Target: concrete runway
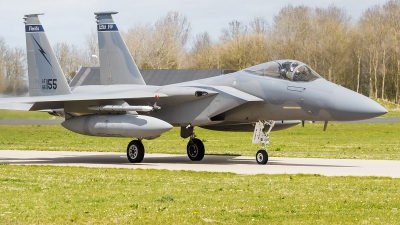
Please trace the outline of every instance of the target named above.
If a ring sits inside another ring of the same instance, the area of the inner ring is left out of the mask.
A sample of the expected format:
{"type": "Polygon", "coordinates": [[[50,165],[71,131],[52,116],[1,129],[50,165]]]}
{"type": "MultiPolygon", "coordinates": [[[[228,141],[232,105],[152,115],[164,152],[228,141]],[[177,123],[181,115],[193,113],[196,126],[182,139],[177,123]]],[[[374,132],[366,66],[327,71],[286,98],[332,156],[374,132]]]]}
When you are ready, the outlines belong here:
{"type": "Polygon", "coordinates": [[[138,164],[133,164],[129,163],[124,153],[75,152],[45,151],[28,151],[6,150],[0,150],[0,163],[11,164],[36,165],[77,166],[107,168],[130,168],[180,170],[219,172],[230,172],[240,174],[296,174],[300,173],[307,174],[319,174],[327,176],[386,176],[396,178],[400,178],[400,161],[384,160],[364,160],[342,159],[291,158],[270,158],[267,165],[258,165],[255,161],[255,157],[231,156],[222,156],[206,155],[202,161],[198,162],[191,162],[186,155],[146,154],[142,163],[138,164]]]}

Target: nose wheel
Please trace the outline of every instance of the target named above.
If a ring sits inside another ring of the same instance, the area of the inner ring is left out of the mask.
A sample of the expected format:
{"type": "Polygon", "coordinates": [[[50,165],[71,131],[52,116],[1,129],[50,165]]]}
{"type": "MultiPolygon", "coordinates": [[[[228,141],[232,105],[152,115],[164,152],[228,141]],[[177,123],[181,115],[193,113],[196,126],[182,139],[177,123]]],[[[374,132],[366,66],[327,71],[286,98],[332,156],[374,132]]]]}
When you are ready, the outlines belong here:
{"type": "Polygon", "coordinates": [[[256,160],[258,164],[266,164],[268,161],[268,154],[266,150],[263,149],[259,150],[256,154],[256,160]]]}
{"type": "Polygon", "coordinates": [[[260,121],[255,124],[255,131],[254,129],[252,144],[257,144],[261,143],[263,148],[259,150],[256,154],[256,162],[259,164],[265,164],[268,162],[268,158],[267,147],[270,143],[269,138],[270,140],[269,134],[274,126],[275,125],[275,121],[270,120],[272,121],[260,121]],[[269,126],[268,132],[264,132],[265,125],[269,126]]]}

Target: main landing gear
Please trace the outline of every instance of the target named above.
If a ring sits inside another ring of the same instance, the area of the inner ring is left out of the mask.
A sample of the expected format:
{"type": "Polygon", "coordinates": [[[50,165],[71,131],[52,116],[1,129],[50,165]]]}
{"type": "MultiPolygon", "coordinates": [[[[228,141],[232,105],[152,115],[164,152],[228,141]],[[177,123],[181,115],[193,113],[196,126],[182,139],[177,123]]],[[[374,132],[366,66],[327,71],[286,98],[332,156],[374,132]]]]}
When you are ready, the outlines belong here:
{"type": "Polygon", "coordinates": [[[132,163],[139,163],[143,160],[145,153],[145,149],[140,139],[138,140],[134,140],[129,143],[127,147],[127,156],[128,160],[132,163]]]}
{"type": "MultiPolygon", "coordinates": [[[[204,158],[205,152],[205,148],[203,143],[200,139],[196,138],[196,136],[194,132],[193,126],[189,125],[189,126],[181,128],[181,137],[186,138],[190,137],[189,141],[187,145],[187,154],[190,160],[195,161],[200,161],[204,158]]],[[[139,140],[134,140],[129,143],[127,147],[127,156],[128,160],[132,163],[138,163],[142,162],[143,159],[145,154],[145,149],[142,143],[141,138],[137,139],[139,140]]]]}
{"type": "MultiPolygon", "coordinates": [[[[269,139],[269,134],[275,125],[275,121],[269,120],[271,121],[258,121],[255,126],[252,143],[257,144],[261,143],[263,148],[256,152],[256,162],[259,164],[265,164],[268,162],[268,158],[267,147],[270,143],[269,139]],[[269,126],[268,131],[264,132],[265,126],[269,126]]],[[[181,137],[184,138],[191,137],[187,145],[187,154],[190,160],[195,161],[200,161],[204,158],[205,152],[204,144],[200,139],[196,138],[193,127],[189,125],[189,126],[181,128],[181,137]]],[[[145,149],[140,139],[138,140],[134,140],[129,143],[127,147],[127,156],[128,160],[132,163],[139,163],[143,160],[145,153],[145,149]]]]}
{"type": "Polygon", "coordinates": [[[262,143],[262,149],[259,150],[256,154],[256,160],[258,164],[266,164],[268,161],[268,155],[266,146],[268,146],[270,142],[269,141],[269,134],[274,126],[275,125],[275,121],[270,120],[272,121],[260,121],[256,123],[255,128],[253,135],[253,138],[252,143],[255,144],[262,143]],[[267,132],[264,132],[264,128],[266,124],[269,128],[267,132]]]}
{"type": "Polygon", "coordinates": [[[203,142],[200,139],[196,138],[196,136],[194,132],[194,127],[191,125],[189,125],[185,127],[181,127],[181,136],[182,138],[186,138],[190,137],[189,141],[187,145],[187,154],[190,160],[195,161],[200,161],[204,158],[205,150],[203,142]]]}
{"type": "Polygon", "coordinates": [[[187,145],[187,154],[190,160],[191,159],[193,161],[201,161],[203,158],[205,153],[205,149],[203,144],[201,140],[191,136],[189,141],[187,145]]]}

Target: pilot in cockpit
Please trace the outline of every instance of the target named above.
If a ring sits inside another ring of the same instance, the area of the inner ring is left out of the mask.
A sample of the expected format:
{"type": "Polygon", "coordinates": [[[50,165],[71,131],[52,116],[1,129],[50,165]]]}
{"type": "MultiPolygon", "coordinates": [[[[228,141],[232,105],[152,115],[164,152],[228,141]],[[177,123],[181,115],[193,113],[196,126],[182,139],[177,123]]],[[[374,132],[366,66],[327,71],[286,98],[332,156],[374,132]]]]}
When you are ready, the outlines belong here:
{"type": "Polygon", "coordinates": [[[281,74],[285,79],[289,79],[290,81],[291,77],[291,76],[294,70],[299,64],[296,62],[286,62],[282,64],[281,74]]]}
{"type": "Polygon", "coordinates": [[[297,62],[293,62],[291,65],[291,72],[295,71],[294,70],[298,65],[298,63],[297,62]]]}

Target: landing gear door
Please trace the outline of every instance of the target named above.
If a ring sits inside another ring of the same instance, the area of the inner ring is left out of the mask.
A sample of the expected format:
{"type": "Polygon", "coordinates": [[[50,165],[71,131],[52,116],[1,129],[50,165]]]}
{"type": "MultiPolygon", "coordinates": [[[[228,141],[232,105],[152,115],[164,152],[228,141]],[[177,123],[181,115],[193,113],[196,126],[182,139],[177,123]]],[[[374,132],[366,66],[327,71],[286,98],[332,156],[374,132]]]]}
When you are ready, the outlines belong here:
{"type": "Polygon", "coordinates": [[[255,125],[255,129],[253,135],[252,144],[257,144],[261,142],[261,140],[263,132],[264,126],[263,127],[262,123],[256,123],[255,125]]]}

